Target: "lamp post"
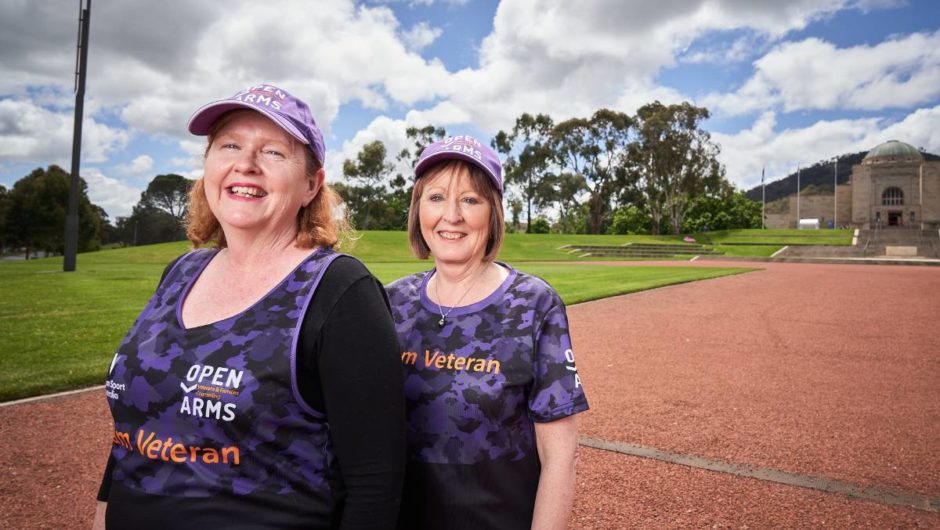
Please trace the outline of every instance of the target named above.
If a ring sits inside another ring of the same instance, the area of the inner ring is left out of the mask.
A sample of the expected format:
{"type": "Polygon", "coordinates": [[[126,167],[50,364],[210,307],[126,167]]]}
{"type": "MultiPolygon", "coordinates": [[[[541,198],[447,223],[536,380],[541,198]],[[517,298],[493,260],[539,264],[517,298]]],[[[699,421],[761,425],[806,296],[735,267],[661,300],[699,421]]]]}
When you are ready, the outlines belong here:
{"type": "Polygon", "coordinates": [[[75,92],[76,97],[74,121],[70,188],[65,233],[63,271],[68,272],[75,272],[78,241],[78,226],[79,176],[82,129],[83,107],[87,61],[91,0],[80,0],[80,12],[75,92]]]}

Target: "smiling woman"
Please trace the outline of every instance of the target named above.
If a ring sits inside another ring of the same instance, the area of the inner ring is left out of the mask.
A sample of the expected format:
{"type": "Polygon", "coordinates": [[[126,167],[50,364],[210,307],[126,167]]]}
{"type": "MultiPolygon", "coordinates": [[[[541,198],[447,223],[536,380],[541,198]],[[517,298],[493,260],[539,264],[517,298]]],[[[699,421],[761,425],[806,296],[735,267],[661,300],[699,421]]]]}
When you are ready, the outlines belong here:
{"type": "Polygon", "coordinates": [[[435,269],[404,277],[387,287],[402,349],[400,359],[406,380],[408,461],[399,527],[411,529],[565,529],[574,495],[577,428],[574,416],[588,407],[574,361],[564,304],[547,282],[495,261],[504,235],[501,164],[494,151],[471,136],[457,136],[427,146],[415,168],[415,182],[409,214],[409,238],[414,254],[423,259],[433,256],[435,269]]]}
{"type": "Polygon", "coordinates": [[[118,349],[108,374],[107,395],[114,422],[115,440],[101,486],[96,526],[112,528],[391,528],[395,524],[403,470],[404,435],[402,378],[394,329],[380,284],[356,259],[334,252],[344,224],[334,216],[337,197],[325,183],[323,137],[305,103],[273,85],[258,85],[197,110],[188,125],[191,133],[208,136],[204,172],[191,191],[188,234],[196,248],[168,265],[155,294],[118,349]],[[198,248],[208,242],[216,248],[198,248]]]}

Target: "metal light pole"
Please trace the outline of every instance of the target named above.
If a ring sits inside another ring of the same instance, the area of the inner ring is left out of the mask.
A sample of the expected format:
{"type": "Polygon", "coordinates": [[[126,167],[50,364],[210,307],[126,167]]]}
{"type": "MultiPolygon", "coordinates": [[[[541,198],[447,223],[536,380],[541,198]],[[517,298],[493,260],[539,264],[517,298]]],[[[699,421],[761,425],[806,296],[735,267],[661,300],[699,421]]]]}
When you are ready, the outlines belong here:
{"type": "Polygon", "coordinates": [[[838,156],[835,157],[834,176],[834,208],[833,225],[833,229],[837,229],[837,205],[838,199],[837,192],[838,160],[838,156]]]}
{"type": "Polygon", "coordinates": [[[79,0],[80,15],[79,24],[75,90],[76,98],[74,120],[71,175],[68,210],[66,218],[65,239],[63,270],[67,272],[75,271],[78,240],[79,169],[80,163],[83,111],[90,16],[91,0],[79,0]]]}

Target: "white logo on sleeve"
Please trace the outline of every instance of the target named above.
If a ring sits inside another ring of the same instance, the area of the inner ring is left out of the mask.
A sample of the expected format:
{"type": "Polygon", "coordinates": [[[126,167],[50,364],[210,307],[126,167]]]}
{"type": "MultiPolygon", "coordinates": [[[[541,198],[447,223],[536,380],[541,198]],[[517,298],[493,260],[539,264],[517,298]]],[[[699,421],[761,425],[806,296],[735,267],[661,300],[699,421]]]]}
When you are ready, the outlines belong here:
{"type": "Polygon", "coordinates": [[[566,365],[566,369],[570,371],[574,372],[575,384],[575,388],[581,387],[581,383],[577,369],[575,365],[575,361],[574,357],[573,350],[569,348],[565,351],[566,365]]]}

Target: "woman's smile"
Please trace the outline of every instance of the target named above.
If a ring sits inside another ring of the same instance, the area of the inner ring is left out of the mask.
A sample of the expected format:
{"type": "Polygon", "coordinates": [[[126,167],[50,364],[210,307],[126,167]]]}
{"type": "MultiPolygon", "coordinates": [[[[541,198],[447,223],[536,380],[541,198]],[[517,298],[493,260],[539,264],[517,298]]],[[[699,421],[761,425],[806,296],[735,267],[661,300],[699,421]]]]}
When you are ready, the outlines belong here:
{"type": "Polygon", "coordinates": [[[226,191],[235,198],[245,200],[264,198],[267,194],[264,190],[256,186],[240,184],[236,184],[226,188],[226,191]]]}

